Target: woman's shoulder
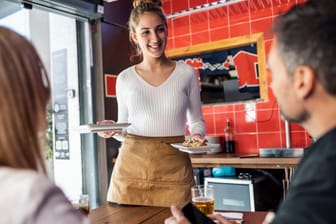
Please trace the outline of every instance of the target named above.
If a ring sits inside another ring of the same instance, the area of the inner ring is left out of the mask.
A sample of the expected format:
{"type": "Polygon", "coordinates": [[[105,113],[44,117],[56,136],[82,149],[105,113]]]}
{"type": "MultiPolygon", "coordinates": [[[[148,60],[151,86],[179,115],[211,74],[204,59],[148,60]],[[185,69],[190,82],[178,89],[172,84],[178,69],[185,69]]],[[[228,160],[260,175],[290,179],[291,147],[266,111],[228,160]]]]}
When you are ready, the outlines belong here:
{"type": "Polygon", "coordinates": [[[135,65],[131,65],[133,66],[128,67],[123,70],[118,74],[118,78],[123,77],[121,78],[126,78],[134,74],[135,72],[135,65]]]}
{"type": "Polygon", "coordinates": [[[1,211],[7,215],[1,218],[0,217],[1,223],[27,223],[27,219],[31,223],[71,223],[75,224],[82,223],[88,223],[88,220],[76,210],[75,210],[62,191],[53,181],[43,174],[32,170],[24,169],[18,169],[2,167],[0,170],[0,183],[1,198],[0,205],[1,211]]]}
{"type": "Polygon", "coordinates": [[[6,181],[10,182],[19,178],[23,180],[24,181],[30,182],[34,182],[36,178],[37,179],[41,179],[39,178],[45,179],[49,179],[45,176],[35,171],[27,169],[18,169],[7,167],[4,167],[0,168],[0,178],[1,182],[6,181]]]}
{"type": "Polygon", "coordinates": [[[1,197],[0,206],[2,209],[1,211],[7,214],[6,219],[4,219],[9,221],[6,223],[18,223],[23,222],[27,218],[31,216],[38,207],[44,196],[47,192],[55,186],[51,180],[47,177],[32,170],[22,169],[16,169],[12,168],[2,167],[0,170],[0,185],[1,197]],[[15,215],[13,212],[13,208],[15,208],[15,215]],[[16,215],[20,213],[20,216],[16,215]],[[26,208],[29,206],[29,209],[26,208]]]}
{"type": "Polygon", "coordinates": [[[117,77],[117,82],[120,86],[122,83],[126,83],[128,84],[134,79],[135,71],[135,65],[128,67],[120,72],[117,77]]]}
{"type": "Polygon", "coordinates": [[[30,194],[34,191],[39,191],[44,188],[49,188],[54,186],[54,183],[46,176],[35,171],[26,169],[20,169],[8,168],[0,168],[0,183],[1,181],[0,189],[3,193],[9,191],[12,195],[20,194],[18,195],[30,194]]]}
{"type": "Polygon", "coordinates": [[[183,74],[183,76],[186,80],[190,80],[195,78],[196,76],[197,78],[195,69],[191,66],[183,62],[176,62],[176,68],[175,70],[177,74],[183,74]]]}
{"type": "Polygon", "coordinates": [[[181,61],[177,61],[176,64],[176,69],[187,71],[193,73],[195,72],[195,69],[191,66],[181,61]]]}

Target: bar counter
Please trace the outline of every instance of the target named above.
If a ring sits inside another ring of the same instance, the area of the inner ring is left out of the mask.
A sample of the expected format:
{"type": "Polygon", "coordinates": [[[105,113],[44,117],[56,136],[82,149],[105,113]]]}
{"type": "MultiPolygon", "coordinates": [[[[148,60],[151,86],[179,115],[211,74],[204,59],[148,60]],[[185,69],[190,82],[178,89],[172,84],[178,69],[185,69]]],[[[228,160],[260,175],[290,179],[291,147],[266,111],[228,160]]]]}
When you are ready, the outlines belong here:
{"type": "Polygon", "coordinates": [[[274,157],[259,157],[258,153],[245,154],[240,154],[220,153],[218,154],[194,154],[190,155],[191,160],[193,168],[211,168],[221,166],[232,166],[238,168],[261,169],[279,169],[284,171],[284,179],[282,180],[283,184],[284,196],[285,196],[290,182],[295,170],[296,165],[300,162],[301,157],[284,158],[274,157]]]}

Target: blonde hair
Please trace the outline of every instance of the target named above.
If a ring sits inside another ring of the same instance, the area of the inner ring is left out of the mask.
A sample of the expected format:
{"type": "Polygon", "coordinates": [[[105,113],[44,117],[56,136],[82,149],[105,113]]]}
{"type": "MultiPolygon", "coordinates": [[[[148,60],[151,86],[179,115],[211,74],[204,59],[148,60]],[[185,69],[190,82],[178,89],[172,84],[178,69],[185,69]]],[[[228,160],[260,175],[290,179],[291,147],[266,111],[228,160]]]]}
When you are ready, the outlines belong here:
{"type": "Polygon", "coordinates": [[[133,2],[133,6],[134,8],[138,7],[143,4],[152,4],[157,6],[160,7],[162,6],[162,4],[161,0],[134,0],[133,2]]]}
{"type": "Polygon", "coordinates": [[[44,161],[44,154],[41,148],[41,130],[45,138],[44,128],[46,127],[46,109],[51,93],[49,81],[44,67],[41,60],[32,44],[27,39],[11,30],[0,26],[0,165],[5,166],[22,169],[32,169],[38,171],[46,172],[44,161]]]}
{"type": "Polygon", "coordinates": [[[142,57],[142,52],[138,45],[132,40],[131,35],[132,32],[135,33],[135,29],[138,24],[140,16],[147,12],[155,13],[157,15],[161,18],[167,28],[167,20],[165,15],[161,7],[162,5],[161,0],[134,0],[133,3],[133,8],[130,15],[129,22],[128,22],[130,34],[129,39],[133,46],[133,52],[130,58],[132,62],[133,61],[137,59],[142,60],[143,56],[142,57]]]}

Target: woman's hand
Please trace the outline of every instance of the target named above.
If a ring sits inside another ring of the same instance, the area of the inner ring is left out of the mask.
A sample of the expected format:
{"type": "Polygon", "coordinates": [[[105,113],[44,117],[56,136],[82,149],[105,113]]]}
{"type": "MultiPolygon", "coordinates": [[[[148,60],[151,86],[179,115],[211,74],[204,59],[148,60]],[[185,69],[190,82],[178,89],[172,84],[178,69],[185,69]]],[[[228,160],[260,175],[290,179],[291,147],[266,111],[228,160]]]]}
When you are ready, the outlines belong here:
{"type": "MultiPolygon", "coordinates": [[[[119,135],[120,133],[120,131],[106,131],[102,132],[97,132],[98,136],[105,138],[110,138],[114,136],[115,135],[119,135]]],[[[97,121],[96,124],[112,124],[116,122],[112,120],[104,120],[102,121],[97,121]]]]}
{"type": "Polygon", "coordinates": [[[202,143],[206,143],[207,141],[207,139],[206,139],[199,134],[193,134],[190,138],[191,140],[195,140],[202,143]]]}
{"type": "Polygon", "coordinates": [[[165,220],[164,224],[191,224],[184,215],[180,208],[176,206],[172,205],[170,208],[172,215],[172,216],[166,219],[165,220]]]}

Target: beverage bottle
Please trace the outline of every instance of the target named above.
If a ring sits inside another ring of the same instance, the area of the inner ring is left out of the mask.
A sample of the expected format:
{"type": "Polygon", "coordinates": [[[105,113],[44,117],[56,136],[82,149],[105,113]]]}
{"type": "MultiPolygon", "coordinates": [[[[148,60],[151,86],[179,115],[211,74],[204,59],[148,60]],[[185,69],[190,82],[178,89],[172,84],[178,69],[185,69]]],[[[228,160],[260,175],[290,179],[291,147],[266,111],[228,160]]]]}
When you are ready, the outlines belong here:
{"type": "Polygon", "coordinates": [[[225,152],[228,153],[235,153],[235,148],[234,133],[232,128],[230,124],[230,120],[228,119],[227,118],[226,125],[226,126],[224,130],[224,142],[225,152]]]}

